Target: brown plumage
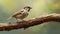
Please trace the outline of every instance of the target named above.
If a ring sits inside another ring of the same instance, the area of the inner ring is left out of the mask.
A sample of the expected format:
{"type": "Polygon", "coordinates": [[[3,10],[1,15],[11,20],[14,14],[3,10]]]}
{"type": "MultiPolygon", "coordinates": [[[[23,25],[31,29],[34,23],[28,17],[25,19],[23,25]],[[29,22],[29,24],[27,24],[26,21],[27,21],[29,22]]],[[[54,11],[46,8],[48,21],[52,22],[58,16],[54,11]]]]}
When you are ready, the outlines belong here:
{"type": "Polygon", "coordinates": [[[23,9],[16,12],[9,18],[7,19],[16,18],[18,22],[18,20],[22,21],[25,17],[27,17],[29,13],[28,12],[30,11],[31,7],[29,6],[25,6],[23,9]]]}
{"type": "Polygon", "coordinates": [[[28,16],[28,15],[27,11],[26,14],[23,9],[22,11],[18,12],[17,12],[13,15],[11,16],[17,19],[23,19],[28,16]]]}

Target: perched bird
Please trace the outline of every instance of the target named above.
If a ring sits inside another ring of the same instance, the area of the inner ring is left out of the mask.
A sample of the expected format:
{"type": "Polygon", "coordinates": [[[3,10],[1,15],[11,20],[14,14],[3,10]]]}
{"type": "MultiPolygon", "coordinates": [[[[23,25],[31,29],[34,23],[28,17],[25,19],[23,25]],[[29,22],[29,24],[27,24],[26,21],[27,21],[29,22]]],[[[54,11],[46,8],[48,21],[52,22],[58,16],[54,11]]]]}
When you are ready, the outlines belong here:
{"type": "Polygon", "coordinates": [[[25,6],[23,9],[16,12],[10,17],[6,20],[8,20],[12,18],[16,18],[17,22],[19,22],[23,20],[24,18],[28,16],[30,9],[33,9],[29,6],[25,6]]]}

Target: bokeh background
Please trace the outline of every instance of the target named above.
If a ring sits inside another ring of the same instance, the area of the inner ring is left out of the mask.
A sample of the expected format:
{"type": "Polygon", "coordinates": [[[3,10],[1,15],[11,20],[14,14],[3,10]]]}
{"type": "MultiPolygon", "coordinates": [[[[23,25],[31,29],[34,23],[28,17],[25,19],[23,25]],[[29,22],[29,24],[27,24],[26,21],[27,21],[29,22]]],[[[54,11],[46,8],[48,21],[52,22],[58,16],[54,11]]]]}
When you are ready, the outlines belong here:
{"type": "MultiPolygon", "coordinates": [[[[36,17],[38,17],[44,15],[55,13],[59,14],[60,12],[60,0],[0,0],[0,23],[9,22],[16,22],[16,20],[14,18],[9,20],[5,20],[9,17],[15,12],[21,9],[25,6],[28,5],[32,7],[32,10],[30,12],[28,17],[24,19],[28,20],[36,17]]],[[[14,30],[10,31],[0,31],[0,34],[60,34],[60,23],[56,22],[45,22],[45,23],[31,27],[25,30],[23,29],[14,30]]]]}

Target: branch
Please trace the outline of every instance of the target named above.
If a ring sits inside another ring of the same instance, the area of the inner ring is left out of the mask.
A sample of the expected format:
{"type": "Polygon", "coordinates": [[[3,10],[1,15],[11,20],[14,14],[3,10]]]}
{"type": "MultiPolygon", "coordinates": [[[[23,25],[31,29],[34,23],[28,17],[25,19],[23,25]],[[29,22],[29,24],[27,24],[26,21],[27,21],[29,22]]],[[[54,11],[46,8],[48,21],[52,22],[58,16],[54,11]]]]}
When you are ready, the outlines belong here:
{"type": "Polygon", "coordinates": [[[10,31],[11,30],[24,28],[25,29],[29,27],[41,24],[45,22],[53,21],[60,22],[60,14],[49,14],[51,15],[43,16],[36,18],[28,20],[25,20],[21,22],[12,22],[6,23],[8,22],[4,23],[0,23],[0,31],[10,31]]]}

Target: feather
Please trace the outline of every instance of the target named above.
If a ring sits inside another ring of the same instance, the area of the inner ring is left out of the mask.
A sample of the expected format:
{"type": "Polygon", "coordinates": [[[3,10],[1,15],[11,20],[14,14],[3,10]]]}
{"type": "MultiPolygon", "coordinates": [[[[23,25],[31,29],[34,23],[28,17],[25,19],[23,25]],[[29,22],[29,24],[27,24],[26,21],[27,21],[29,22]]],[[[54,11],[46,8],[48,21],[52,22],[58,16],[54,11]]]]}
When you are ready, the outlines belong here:
{"type": "Polygon", "coordinates": [[[9,20],[13,18],[11,17],[10,17],[5,20],[9,20]]]}

